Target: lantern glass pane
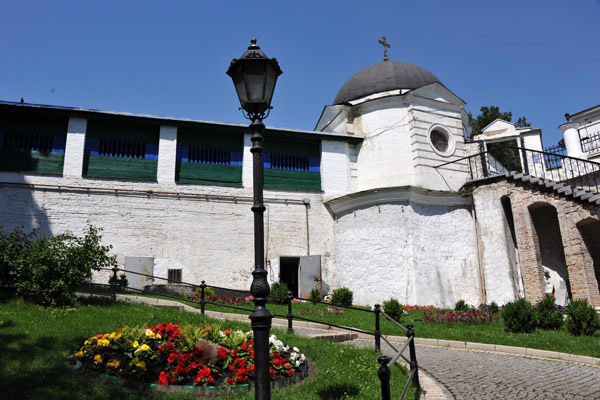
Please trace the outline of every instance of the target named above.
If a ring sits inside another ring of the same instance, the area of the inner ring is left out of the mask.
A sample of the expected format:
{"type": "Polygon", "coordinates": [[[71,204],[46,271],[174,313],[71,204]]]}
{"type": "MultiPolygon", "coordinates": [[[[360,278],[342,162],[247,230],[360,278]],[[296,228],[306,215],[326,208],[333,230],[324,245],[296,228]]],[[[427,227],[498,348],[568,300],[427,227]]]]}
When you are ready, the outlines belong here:
{"type": "Polygon", "coordinates": [[[235,89],[238,95],[240,103],[243,107],[246,102],[247,104],[248,97],[247,95],[245,81],[243,71],[244,70],[242,65],[238,64],[235,69],[231,72],[231,76],[234,83],[235,89]]]}
{"type": "Polygon", "coordinates": [[[253,103],[263,103],[265,99],[264,98],[265,71],[266,63],[263,61],[251,61],[244,64],[245,70],[248,95],[248,102],[253,103]]]}

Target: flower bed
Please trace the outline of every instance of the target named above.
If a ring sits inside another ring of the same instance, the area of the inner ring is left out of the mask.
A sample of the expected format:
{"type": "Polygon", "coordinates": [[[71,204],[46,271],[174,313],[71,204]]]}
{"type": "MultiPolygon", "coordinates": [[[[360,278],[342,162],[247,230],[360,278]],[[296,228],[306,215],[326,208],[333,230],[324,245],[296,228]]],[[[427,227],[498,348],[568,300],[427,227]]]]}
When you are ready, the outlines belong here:
{"type": "Polygon", "coordinates": [[[456,311],[452,310],[447,312],[443,309],[439,314],[430,312],[430,313],[423,316],[421,319],[425,322],[440,324],[453,322],[465,324],[469,325],[473,325],[491,322],[497,322],[499,319],[499,315],[486,309],[471,309],[466,311],[456,311]]]}
{"type": "MultiPolygon", "coordinates": [[[[209,325],[199,328],[165,323],[143,329],[124,327],[114,332],[96,335],[86,340],[76,355],[77,360],[87,369],[109,376],[150,384],[156,384],[164,386],[179,385],[205,387],[229,387],[252,384],[254,377],[254,344],[251,332],[222,330],[216,325],[209,325]]],[[[285,380],[298,374],[304,376],[308,367],[305,356],[296,348],[286,346],[274,336],[270,337],[271,380],[276,382],[285,380]]]]}

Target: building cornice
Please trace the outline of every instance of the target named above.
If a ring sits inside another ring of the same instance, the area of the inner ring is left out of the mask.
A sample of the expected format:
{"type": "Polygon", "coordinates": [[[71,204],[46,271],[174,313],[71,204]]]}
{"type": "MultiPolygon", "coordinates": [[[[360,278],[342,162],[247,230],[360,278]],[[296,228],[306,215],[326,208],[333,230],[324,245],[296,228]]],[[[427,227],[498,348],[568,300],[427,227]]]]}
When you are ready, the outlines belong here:
{"type": "Polygon", "coordinates": [[[333,213],[337,215],[344,212],[362,207],[395,202],[411,202],[424,205],[443,206],[464,206],[472,204],[472,198],[464,196],[456,192],[444,192],[427,190],[411,186],[404,186],[402,187],[375,189],[354,193],[328,200],[325,203],[326,207],[333,213]]]}

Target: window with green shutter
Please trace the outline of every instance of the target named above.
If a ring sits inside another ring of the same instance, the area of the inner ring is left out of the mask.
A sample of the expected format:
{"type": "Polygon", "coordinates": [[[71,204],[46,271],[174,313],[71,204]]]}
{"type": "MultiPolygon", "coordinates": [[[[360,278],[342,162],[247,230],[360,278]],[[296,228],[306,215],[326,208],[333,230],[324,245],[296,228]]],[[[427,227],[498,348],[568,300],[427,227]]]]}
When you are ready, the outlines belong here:
{"type": "Polygon", "coordinates": [[[53,118],[32,114],[31,115],[15,116],[0,115],[0,171],[29,172],[61,175],[63,171],[66,137],[68,122],[68,118],[53,118]]]}
{"type": "Polygon", "coordinates": [[[177,138],[176,182],[232,186],[242,186],[243,137],[241,134],[231,134],[179,128],[177,138]]]}
{"type": "Polygon", "coordinates": [[[94,121],[88,121],[88,128],[86,136],[86,142],[84,166],[84,176],[115,178],[138,180],[156,180],[158,158],[159,126],[148,125],[118,124],[111,125],[94,121]]]}
{"type": "Polygon", "coordinates": [[[265,141],[265,152],[263,156],[264,174],[264,184],[266,188],[282,189],[305,190],[317,191],[321,190],[320,160],[320,142],[305,142],[278,140],[268,136],[265,141]]]}

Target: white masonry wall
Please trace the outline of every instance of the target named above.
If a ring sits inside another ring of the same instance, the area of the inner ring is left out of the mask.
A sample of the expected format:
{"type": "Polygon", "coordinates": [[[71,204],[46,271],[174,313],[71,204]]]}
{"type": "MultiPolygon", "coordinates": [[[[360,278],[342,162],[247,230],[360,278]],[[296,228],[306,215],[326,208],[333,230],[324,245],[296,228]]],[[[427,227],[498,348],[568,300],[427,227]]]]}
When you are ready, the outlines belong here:
{"type": "MultiPolygon", "coordinates": [[[[181,185],[175,183],[177,128],[161,125],[157,174],[157,182],[133,181],[114,179],[84,178],[82,172],[86,127],[86,119],[70,118],[65,152],[64,177],[0,172],[0,221],[6,233],[21,226],[26,232],[36,228],[47,234],[56,234],[68,230],[81,235],[89,223],[103,229],[103,244],[111,244],[121,266],[126,256],[155,258],[154,274],[166,279],[168,269],[182,269],[182,280],[199,284],[202,279],[211,285],[243,289],[249,289],[254,267],[252,162],[250,134],[244,136],[243,188],[206,185],[181,185]]],[[[279,190],[265,190],[265,253],[268,264],[282,256],[321,255],[322,275],[326,287],[330,285],[331,256],[333,243],[332,217],[323,205],[322,193],[279,190]]],[[[271,282],[279,278],[268,271],[271,282]]],[[[345,149],[332,144],[335,151],[345,149]]],[[[340,154],[333,155],[335,163],[340,154]]]]}
{"type": "Polygon", "coordinates": [[[472,219],[467,206],[442,206],[426,205],[405,201],[358,208],[338,215],[335,226],[336,287],[346,286],[354,291],[355,303],[373,305],[393,297],[404,304],[434,305],[452,308],[457,300],[463,299],[472,304],[479,304],[481,300],[475,238],[472,219]]]}

